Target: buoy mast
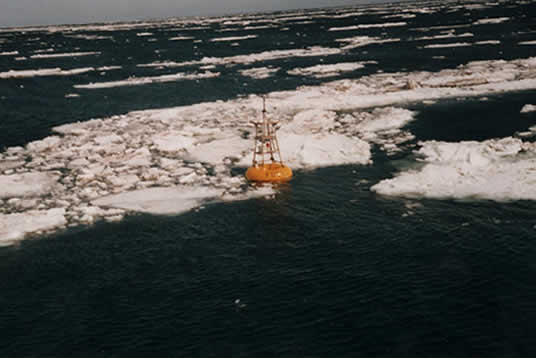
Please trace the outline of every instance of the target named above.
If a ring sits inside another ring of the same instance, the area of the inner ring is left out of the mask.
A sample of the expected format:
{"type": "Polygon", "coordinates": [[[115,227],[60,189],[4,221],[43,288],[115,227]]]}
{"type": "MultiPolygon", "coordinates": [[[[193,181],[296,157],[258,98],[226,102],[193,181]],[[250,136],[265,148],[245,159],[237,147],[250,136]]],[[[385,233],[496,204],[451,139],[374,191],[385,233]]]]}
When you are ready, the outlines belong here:
{"type": "Polygon", "coordinates": [[[292,177],[292,170],[283,164],[282,158],[276,134],[276,130],[278,129],[279,121],[275,121],[268,118],[266,114],[266,101],[263,95],[263,100],[262,121],[250,121],[255,127],[255,142],[253,156],[252,167],[248,168],[246,174],[246,178],[251,181],[258,182],[284,182],[289,181],[292,177]]]}

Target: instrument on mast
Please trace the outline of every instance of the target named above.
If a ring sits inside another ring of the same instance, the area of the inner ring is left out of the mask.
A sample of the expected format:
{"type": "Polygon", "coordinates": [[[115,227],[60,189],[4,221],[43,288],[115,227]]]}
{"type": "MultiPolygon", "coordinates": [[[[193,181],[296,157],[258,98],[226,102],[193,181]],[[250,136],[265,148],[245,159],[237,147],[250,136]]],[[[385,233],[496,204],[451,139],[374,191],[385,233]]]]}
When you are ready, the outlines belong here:
{"type": "Polygon", "coordinates": [[[263,100],[262,121],[254,121],[250,122],[255,126],[255,141],[252,165],[246,172],[246,177],[249,181],[258,182],[288,182],[292,177],[292,170],[283,164],[278,140],[276,134],[277,126],[280,122],[269,119],[266,114],[266,108],[265,97],[263,96],[263,100]]]}

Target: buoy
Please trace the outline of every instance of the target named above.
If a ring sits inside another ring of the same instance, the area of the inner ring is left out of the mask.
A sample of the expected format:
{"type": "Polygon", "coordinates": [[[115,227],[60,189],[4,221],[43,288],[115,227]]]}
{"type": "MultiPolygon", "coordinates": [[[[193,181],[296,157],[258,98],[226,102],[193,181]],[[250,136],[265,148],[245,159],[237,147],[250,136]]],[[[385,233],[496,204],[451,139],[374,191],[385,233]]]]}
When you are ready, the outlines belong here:
{"type": "Polygon", "coordinates": [[[248,180],[254,182],[273,182],[277,183],[290,181],[292,177],[292,170],[283,164],[276,132],[279,122],[267,118],[266,113],[265,97],[263,96],[263,100],[262,121],[254,121],[250,122],[255,126],[255,142],[252,166],[248,168],[245,175],[248,180]]]}

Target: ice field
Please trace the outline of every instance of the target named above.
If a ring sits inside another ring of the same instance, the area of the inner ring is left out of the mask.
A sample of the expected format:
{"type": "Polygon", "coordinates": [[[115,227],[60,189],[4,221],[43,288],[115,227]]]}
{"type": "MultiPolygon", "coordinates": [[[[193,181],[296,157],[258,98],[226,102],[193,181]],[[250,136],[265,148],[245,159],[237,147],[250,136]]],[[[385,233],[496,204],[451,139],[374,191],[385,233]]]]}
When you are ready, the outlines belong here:
{"type": "Polygon", "coordinates": [[[536,245],[536,2],[524,0],[434,1],[376,4],[206,17],[176,17],[128,22],[0,28],[0,307],[0,320],[6,328],[0,340],[0,356],[219,356],[534,357],[536,245]],[[293,180],[286,184],[257,186],[247,182],[243,174],[252,162],[256,121],[261,118],[264,97],[268,117],[279,121],[278,138],[284,164],[293,169],[293,180]]]}

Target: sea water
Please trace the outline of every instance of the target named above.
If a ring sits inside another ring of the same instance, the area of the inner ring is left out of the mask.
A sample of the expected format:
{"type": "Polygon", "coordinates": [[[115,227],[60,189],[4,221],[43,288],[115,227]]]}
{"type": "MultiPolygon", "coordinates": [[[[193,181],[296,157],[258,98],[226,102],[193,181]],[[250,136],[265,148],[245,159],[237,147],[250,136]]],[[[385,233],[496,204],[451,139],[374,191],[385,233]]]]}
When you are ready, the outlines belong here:
{"type": "MultiPolygon", "coordinates": [[[[370,187],[405,170],[419,170],[419,160],[414,151],[422,141],[482,141],[514,136],[536,124],[534,113],[519,113],[525,104],[535,104],[535,89],[468,97],[455,97],[396,105],[415,112],[415,119],[403,128],[416,137],[391,154],[372,142],[370,163],[298,169],[292,182],[274,188],[274,194],[244,201],[210,203],[179,215],[130,214],[118,222],[99,222],[28,237],[0,250],[0,355],[5,356],[381,356],[526,357],[534,354],[536,232],[535,205],[532,200],[501,201],[466,198],[461,200],[381,196],[370,187]]],[[[2,30],[0,36],[0,72],[32,70],[32,76],[0,78],[0,145],[4,150],[50,136],[55,126],[145,110],[237,99],[341,79],[358,79],[372,74],[453,69],[470,61],[524,59],[535,55],[534,45],[519,44],[534,41],[535,2],[506,1],[495,3],[417,3],[322,9],[221,18],[175,19],[145,23],[2,30]],[[202,58],[221,58],[311,47],[341,48],[337,39],[364,36],[398,40],[372,44],[329,55],[264,59],[252,64],[241,60],[234,63],[204,59],[215,68],[202,69],[202,58]],[[199,74],[205,71],[218,72],[218,77],[92,89],[76,86],[181,73],[199,74]],[[295,69],[319,65],[370,61],[361,68],[324,77],[288,74],[295,69]],[[266,78],[250,78],[239,71],[257,67],[278,69],[266,78]],[[94,68],[84,73],[43,76],[43,68],[66,70],[94,68]],[[183,67],[139,67],[164,61],[197,63],[183,67]],[[330,31],[336,28],[403,22],[400,26],[367,27],[330,31]],[[224,36],[243,39],[210,41],[224,36]],[[192,37],[187,40],[169,40],[179,36],[192,37]],[[64,53],[66,57],[37,56],[64,53]],[[453,47],[428,46],[458,43],[453,47]]],[[[231,171],[239,177],[243,169],[238,166],[231,171]]]]}

